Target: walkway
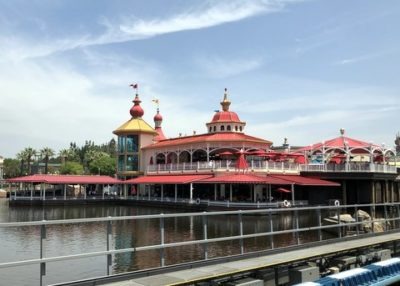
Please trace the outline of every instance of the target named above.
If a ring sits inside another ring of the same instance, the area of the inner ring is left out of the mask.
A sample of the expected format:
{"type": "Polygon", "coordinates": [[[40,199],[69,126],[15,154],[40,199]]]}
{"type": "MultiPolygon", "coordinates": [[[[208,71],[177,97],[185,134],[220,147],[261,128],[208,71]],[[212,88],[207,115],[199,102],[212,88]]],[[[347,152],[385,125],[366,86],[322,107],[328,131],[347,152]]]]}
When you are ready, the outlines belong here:
{"type": "MultiPolygon", "coordinates": [[[[132,279],[126,281],[103,284],[101,285],[116,286],[147,286],[170,285],[184,285],[197,282],[236,274],[244,272],[286,264],[297,261],[305,260],[337,253],[344,252],[354,249],[366,247],[389,242],[395,241],[400,239],[399,232],[394,233],[358,239],[327,244],[320,246],[315,246],[304,249],[290,251],[263,256],[255,258],[241,260],[214,265],[178,271],[146,277],[132,279]]],[[[88,286],[93,284],[84,284],[88,286]]]]}

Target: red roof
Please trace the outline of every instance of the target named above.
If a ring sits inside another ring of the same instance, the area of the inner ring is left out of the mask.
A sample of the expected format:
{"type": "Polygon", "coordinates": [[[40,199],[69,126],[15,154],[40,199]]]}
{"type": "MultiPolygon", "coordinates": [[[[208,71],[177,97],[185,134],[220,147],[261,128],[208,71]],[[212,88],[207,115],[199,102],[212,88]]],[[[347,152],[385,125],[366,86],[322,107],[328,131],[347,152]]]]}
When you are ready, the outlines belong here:
{"type": "Polygon", "coordinates": [[[324,180],[322,180],[317,178],[305,177],[298,175],[269,175],[272,177],[288,181],[289,182],[296,185],[311,186],[340,186],[340,184],[335,182],[324,180]]]}
{"type": "Polygon", "coordinates": [[[196,183],[224,183],[245,184],[262,184],[285,185],[291,185],[288,181],[268,176],[261,176],[246,174],[228,174],[230,175],[225,175],[212,177],[207,179],[204,179],[196,183]]]}
{"type": "Polygon", "coordinates": [[[167,139],[166,138],[166,137],[163,132],[161,128],[162,127],[156,127],[155,130],[157,133],[157,134],[154,138],[153,140],[157,142],[163,140],[167,139]]]}
{"type": "Polygon", "coordinates": [[[229,111],[219,111],[215,113],[211,122],[209,123],[226,122],[235,122],[239,123],[241,122],[238,116],[235,112],[229,111]]]}
{"type": "Polygon", "coordinates": [[[323,146],[326,149],[342,149],[342,150],[346,149],[346,144],[349,148],[353,149],[360,148],[364,148],[364,149],[372,147],[379,148],[380,146],[363,141],[344,136],[340,136],[336,138],[334,138],[323,142],[312,144],[314,145],[304,147],[299,149],[294,152],[298,153],[297,152],[305,151],[322,149],[323,146]]]}
{"type": "Polygon", "coordinates": [[[119,184],[123,182],[119,180],[108,176],[101,176],[79,175],[50,175],[36,174],[33,175],[8,179],[7,182],[14,183],[37,183],[60,184],[119,184]]]}
{"type": "Polygon", "coordinates": [[[247,135],[243,133],[229,132],[219,132],[217,133],[210,133],[181,137],[164,140],[158,142],[141,149],[146,149],[159,148],[163,147],[180,145],[189,144],[211,142],[222,142],[226,141],[231,142],[243,142],[258,143],[267,145],[271,145],[273,142],[259,138],[247,135]]]}
{"type": "Polygon", "coordinates": [[[137,184],[185,184],[209,178],[213,175],[155,175],[153,176],[144,176],[124,181],[126,182],[124,183],[137,184]]]}

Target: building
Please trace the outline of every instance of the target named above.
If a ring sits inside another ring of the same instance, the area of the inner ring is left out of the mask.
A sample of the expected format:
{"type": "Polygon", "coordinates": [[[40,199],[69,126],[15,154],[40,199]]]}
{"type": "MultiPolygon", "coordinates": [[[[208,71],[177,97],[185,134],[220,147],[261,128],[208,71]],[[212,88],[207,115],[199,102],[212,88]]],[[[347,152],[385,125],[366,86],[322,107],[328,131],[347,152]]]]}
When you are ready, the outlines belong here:
{"type": "Polygon", "coordinates": [[[181,136],[174,138],[166,138],[162,129],[162,117],[158,108],[154,119],[154,128],[142,119],[144,112],[140,105],[140,100],[136,89],[134,105],[130,110],[131,118],[113,132],[118,136],[118,176],[135,185],[131,194],[139,197],[180,198],[191,200],[201,199],[258,202],[256,201],[291,200],[293,204],[296,197],[300,198],[304,201],[309,201],[312,194],[308,189],[330,189],[340,187],[338,183],[307,177],[301,175],[300,163],[304,163],[304,156],[300,154],[287,152],[277,152],[271,149],[272,141],[252,136],[245,133],[246,122],[240,120],[238,114],[230,109],[231,104],[226,88],[221,103],[221,109],[214,113],[210,121],[206,123],[206,133],[181,136]]]}

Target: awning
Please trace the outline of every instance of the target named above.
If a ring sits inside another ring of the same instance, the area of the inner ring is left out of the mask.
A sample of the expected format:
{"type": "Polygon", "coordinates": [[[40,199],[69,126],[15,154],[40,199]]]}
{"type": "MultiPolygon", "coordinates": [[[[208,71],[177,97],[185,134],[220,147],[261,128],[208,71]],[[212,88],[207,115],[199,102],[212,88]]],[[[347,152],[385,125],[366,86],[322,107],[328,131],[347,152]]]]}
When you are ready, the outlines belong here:
{"type": "Polygon", "coordinates": [[[324,180],[316,178],[306,177],[298,175],[270,175],[270,176],[290,182],[292,184],[306,186],[340,186],[340,183],[332,182],[333,181],[324,180]]]}
{"type": "Polygon", "coordinates": [[[156,175],[152,176],[144,176],[128,180],[127,180],[123,183],[132,184],[186,184],[194,182],[212,177],[212,175],[156,175]]]}
{"type": "Polygon", "coordinates": [[[231,174],[227,175],[217,176],[202,180],[197,182],[198,183],[221,183],[244,184],[262,184],[283,185],[290,185],[289,181],[281,180],[281,179],[268,176],[260,176],[245,174],[231,174]]]}
{"type": "Polygon", "coordinates": [[[36,174],[34,175],[19,177],[9,179],[5,180],[10,183],[36,183],[59,184],[102,184],[106,185],[111,184],[121,184],[123,181],[107,176],[100,176],[94,175],[96,176],[84,175],[50,175],[36,174]]]}

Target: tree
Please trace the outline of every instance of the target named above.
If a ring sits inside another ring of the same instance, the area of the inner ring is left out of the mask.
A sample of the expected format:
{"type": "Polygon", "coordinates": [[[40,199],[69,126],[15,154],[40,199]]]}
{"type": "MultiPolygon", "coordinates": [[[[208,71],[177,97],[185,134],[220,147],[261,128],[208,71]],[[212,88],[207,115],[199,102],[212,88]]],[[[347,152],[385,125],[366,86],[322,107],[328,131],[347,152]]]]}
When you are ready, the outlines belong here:
{"type": "Polygon", "coordinates": [[[54,150],[48,147],[46,147],[39,151],[41,155],[43,159],[44,157],[45,167],[45,174],[49,173],[48,172],[48,167],[49,159],[53,157],[55,154],[54,150]]]}
{"type": "Polygon", "coordinates": [[[80,163],[76,162],[66,162],[61,166],[60,171],[60,173],[63,174],[80,175],[84,173],[84,169],[82,165],[80,163]]]}
{"type": "Polygon", "coordinates": [[[103,155],[99,157],[92,160],[89,164],[89,170],[91,174],[96,174],[103,175],[114,176],[116,171],[116,162],[115,158],[109,157],[111,156],[105,153],[102,153],[103,155]]]}
{"type": "Polygon", "coordinates": [[[61,159],[61,164],[64,165],[66,161],[69,156],[70,152],[69,149],[63,149],[59,151],[59,155],[61,159]]]}
{"type": "Polygon", "coordinates": [[[17,154],[17,158],[21,161],[21,174],[23,174],[24,166],[24,162],[28,163],[27,164],[27,174],[31,174],[31,167],[32,157],[36,155],[36,150],[30,147],[28,147],[26,148],[17,154]]]}
{"type": "Polygon", "coordinates": [[[17,159],[6,158],[3,163],[4,167],[4,176],[7,180],[7,178],[11,178],[19,176],[21,172],[20,167],[20,161],[17,159]]]}

